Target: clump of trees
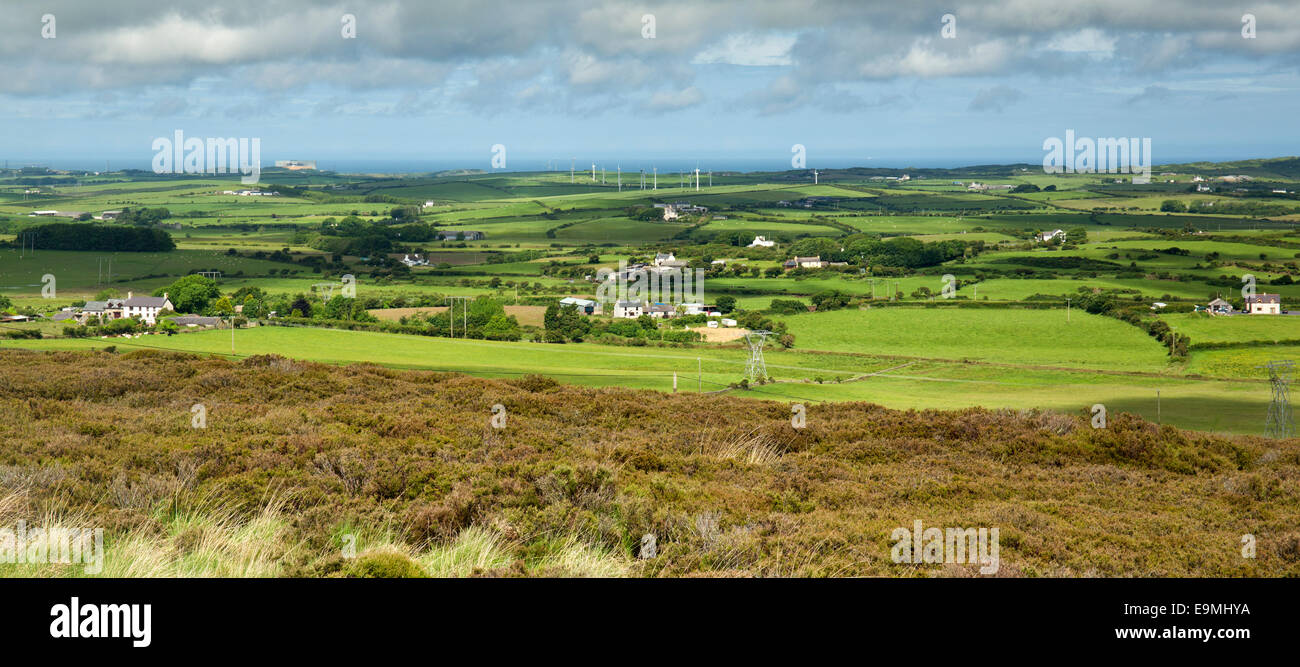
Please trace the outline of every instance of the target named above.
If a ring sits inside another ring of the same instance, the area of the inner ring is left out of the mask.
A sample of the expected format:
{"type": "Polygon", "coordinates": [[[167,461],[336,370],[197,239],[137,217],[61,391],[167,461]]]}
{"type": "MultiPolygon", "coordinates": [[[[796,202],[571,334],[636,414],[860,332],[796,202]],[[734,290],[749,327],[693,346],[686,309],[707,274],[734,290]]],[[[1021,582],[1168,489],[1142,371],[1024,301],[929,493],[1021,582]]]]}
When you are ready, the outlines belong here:
{"type": "Polygon", "coordinates": [[[170,251],[176,247],[172,237],[164,230],[152,228],[129,226],[108,226],[96,224],[51,223],[29,227],[23,231],[32,235],[34,247],[39,249],[60,250],[140,252],[170,251]]]}

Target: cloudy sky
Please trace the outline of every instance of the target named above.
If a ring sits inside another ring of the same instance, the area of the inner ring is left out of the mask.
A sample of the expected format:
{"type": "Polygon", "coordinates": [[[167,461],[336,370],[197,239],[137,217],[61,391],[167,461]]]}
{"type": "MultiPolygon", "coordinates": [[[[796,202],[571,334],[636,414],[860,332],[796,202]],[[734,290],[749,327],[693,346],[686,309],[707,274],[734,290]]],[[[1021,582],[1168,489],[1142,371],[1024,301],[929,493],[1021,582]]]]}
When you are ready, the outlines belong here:
{"type": "Polygon", "coordinates": [[[360,160],[421,160],[488,168],[493,144],[504,144],[511,169],[620,161],[624,167],[752,164],[776,169],[789,163],[792,144],[806,145],[809,166],[918,166],[1043,159],[1042,141],[1073,128],[1079,137],[1151,137],[1156,162],[1300,155],[1300,14],[1294,1],[1140,0],[855,1],[773,0],[662,2],[458,1],[156,0],[8,0],[0,13],[0,158],[16,163],[148,166],[152,140],[181,128],[187,136],[259,137],[264,162],[284,158],[317,159],[325,166],[360,160]],[[1253,40],[1242,36],[1246,13],[1255,16],[1253,40]]]}

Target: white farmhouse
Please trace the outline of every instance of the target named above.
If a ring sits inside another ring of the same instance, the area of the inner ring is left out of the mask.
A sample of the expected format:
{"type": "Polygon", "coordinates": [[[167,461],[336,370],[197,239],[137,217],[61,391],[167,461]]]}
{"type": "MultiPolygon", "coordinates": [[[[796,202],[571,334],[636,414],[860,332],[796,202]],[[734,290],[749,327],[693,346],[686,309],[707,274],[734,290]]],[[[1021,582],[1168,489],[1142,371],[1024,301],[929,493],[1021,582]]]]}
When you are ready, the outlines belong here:
{"type": "Polygon", "coordinates": [[[166,292],[162,297],[143,296],[139,297],[134,297],[132,292],[128,292],[128,297],[122,303],[122,318],[136,318],[140,321],[151,326],[156,323],[157,315],[164,310],[175,310],[166,292]]]}
{"type": "Polygon", "coordinates": [[[765,239],[765,237],[760,235],[761,236],[756,236],[748,247],[774,247],[776,242],[765,239]]]}
{"type": "Polygon", "coordinates": [[[1245,311],[1250,314],[1271,314],[1276,315],[1281,314],[1280,301],[1280,294],[1270,294],[1262,293],[1255,296],[1245,297],[1245,311]]]}
{"type": "Polygon", "coordinates": [[[1042,232],[1040,235],[1040,240],[1045,243],[1050,242],[1056,239],[1065,240],[1066,234],[1062,229],[1057,229],[1050,232],[1042,232]]]}
{"type": "Polygon", "coordinates": [[[613,315],[614,318],[634,319],[643,314],[644,310],[641,302],[637,301],[618,301],[615,304],[613,315]]]}

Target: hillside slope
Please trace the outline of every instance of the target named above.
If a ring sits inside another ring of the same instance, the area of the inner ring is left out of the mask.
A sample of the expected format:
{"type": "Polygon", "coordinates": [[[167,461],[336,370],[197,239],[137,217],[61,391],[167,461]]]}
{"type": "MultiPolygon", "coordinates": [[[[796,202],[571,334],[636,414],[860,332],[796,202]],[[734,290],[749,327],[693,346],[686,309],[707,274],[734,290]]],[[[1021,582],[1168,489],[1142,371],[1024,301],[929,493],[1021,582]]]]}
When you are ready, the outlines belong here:
{"type": "MultiPolygon", "coordinates": [[[[385,576],[430,574],[669,576],[975,576],[977,564],[904,565],[891,561],[891,532],[901,526],[999,528],[1001,576],[1276,576],[1300,574],[1300,453],[1296,442],[1208,436],[1111,414],[1108,428],[1093,430],[1082,416],[991,411],[899,411],[858,403],[812,406],[804,430],[791,428],[791,406],[736,398],[564,386],[538,376],[507,382],[362,365],[337,367],[262,356],[236,362],[164,352],[0,352],[0,524],[58,522],[105,527],[109,575],[385,576]],[[647,532],[657,537],[657,557],[643,561],[635,557],[647,532]],[[1245,533],[1258,538],[1258,558],[1240,556],[1245,533]],[[491,427],[492,405],[506,407],[505,429],[491,427]],[[194,429],[194,405],[204,406],[206,425],[194,429]],[[359,558],[340,556],[354,541],[359,558]]],[[[61,569],[16,570],[0,564],[0,574],[70,575],[61,569]]]]}

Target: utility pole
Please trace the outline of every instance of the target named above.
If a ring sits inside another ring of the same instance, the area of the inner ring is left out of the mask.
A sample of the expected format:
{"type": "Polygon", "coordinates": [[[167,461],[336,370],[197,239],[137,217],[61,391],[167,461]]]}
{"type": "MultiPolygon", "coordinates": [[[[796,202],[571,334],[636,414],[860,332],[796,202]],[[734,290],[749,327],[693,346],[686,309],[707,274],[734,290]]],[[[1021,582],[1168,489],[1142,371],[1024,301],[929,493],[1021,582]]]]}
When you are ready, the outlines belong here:
{"type": "Polygon", "coordinates": [[[698,391],[702,394],[702,358],[697,357],[697,373],[698,391]]]}
{"type": "Polygon", "coordinates": [[[1067,323],[1069,323],[1070,319],[1070,303],[1071,299],[1067,298],[1067,323]]]}

